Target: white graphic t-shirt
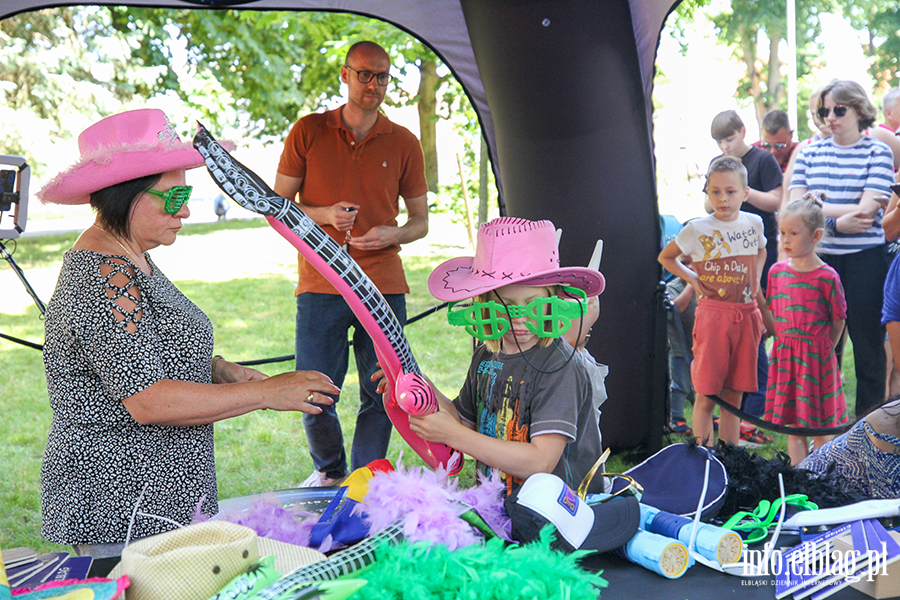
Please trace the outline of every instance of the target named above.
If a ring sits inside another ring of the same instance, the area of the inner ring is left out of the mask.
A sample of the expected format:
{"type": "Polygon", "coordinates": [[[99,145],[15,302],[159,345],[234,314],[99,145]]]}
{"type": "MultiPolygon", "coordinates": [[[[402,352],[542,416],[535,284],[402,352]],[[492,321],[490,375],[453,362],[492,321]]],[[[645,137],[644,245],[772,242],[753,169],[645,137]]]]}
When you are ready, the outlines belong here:
{"type": "Polygon", "coordinates": [[[762,219],[757,215],[740,211],[735,221],[722,221],[711,215],[689,221],[676,237],[676,242],[682,253],[691,255],[693,262],[693,269],[698,275],[706,297],[732,303],[745,303],[754,301],[758,283],[758,258],[760,250],[766,247],[762,219]]]}

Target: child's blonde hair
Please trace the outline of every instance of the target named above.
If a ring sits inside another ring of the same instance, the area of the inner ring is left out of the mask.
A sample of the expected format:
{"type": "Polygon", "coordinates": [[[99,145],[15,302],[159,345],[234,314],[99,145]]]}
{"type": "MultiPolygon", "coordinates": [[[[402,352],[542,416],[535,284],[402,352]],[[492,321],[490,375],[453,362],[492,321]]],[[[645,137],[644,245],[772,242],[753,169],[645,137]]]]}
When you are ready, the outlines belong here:
{"type": "MultiPolygon", "coordinates": [[[[491,315],[488,309],[482,309],[481,317],[486,323],[475,327],[481,327],[484,334],[491,335],[495,334],[493,328],[487,322],[491,315]]],[[[495,293],[503,287],[479,295],[475,297],[474,302],[482,302],[499,301],[499,296],[495,293]]],[[[498,353],[501,349],[501,339],[487,339],[483,341],[485,345],[492,353],[498,353]]],[[[538,287],[548,291],[548,297],[560,295],[561,289],[559,285],[552,285],[550,286],[528,286],[531,287],[538,287]]],[[[537,347],[544,347],[548,346],[552,343],[554,338],[546,337],[539,337],[537,343],[537,347]]],[[[545,326],[549,332],[550,325],[548,322],[545,326]]]]}
{"type": "Polygon", "coordinates": [[[816,196],[809,194],[805,194],[802,198],[791,201],[786,206],[781,212],[779,218],[783,219],[788,216],[798,217],[808,228],[812,234],[818,229],[825,230],[826,224],[826,219],[822,208],[820,199],[816,196]]]}
{"type": "Polygon", "coordinates": [[[707,182],[713,173],[737,173],[740,179],[743,187],[747,187],[748,183],[748,173],[740,158],[724,155],[714,160],[709,167],[707,175],[707,182]]]}

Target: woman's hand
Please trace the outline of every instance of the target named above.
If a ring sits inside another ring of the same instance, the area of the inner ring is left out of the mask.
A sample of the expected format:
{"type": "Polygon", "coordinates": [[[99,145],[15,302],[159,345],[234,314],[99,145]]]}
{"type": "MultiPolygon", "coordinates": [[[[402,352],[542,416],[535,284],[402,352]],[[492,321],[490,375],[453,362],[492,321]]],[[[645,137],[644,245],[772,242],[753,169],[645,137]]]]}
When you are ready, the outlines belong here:
{"type": "Polygon", "coordinates": [[[862,211],[857,210],[838,217],[835,223],[835,227],[838,232],[846,234],[856,234],[865,232],[872,226],[874,219],[868,216],[862,211]]]}
{"type": "Polygon", "coordinates": [[[215,363],[215,367],[212,376],[213,383],[220,384],[237,383],[251,381],[262,381],[269,376],[255,369],[249,368],[220,358],[215,363]]]}
{"type": "Polygon", "coordinates": [[[337,395],[341,390],[335,386],[329,377],[316,371],[292,371],[266,378],[258,384],[266,389],[266,408],[281,411],[298,411],[310,414],[319,414],[323,410],[316,404],[327,405],[333,404],[334,400],[325,394],[337,395]]]}
{"type": "Polygon", "coordinates": [[[889,202],[889,197],[880,195],[876,196],[867,194],[859,203],[859,210],[866,217],[874,219],[880,209],[881,210],[886,208],[889,202]]]}

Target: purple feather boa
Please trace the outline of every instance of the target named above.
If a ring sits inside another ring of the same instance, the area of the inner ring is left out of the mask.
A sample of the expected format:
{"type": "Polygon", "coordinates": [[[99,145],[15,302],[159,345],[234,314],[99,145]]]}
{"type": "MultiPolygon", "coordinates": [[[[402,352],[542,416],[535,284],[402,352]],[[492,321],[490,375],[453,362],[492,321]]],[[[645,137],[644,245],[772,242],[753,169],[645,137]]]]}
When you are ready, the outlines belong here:
{"type": "Polygon", "coordinates": [[[376,474],[368,484],[369,492],[358,509],[364,511],[366,520],[370,523],[370,535],[377,533],[399,519],[404,519],[404,535],[409,542],[424,541],[445,544],[451,551],[483,541],[482,535],[458,516],[470,508],[475,508],[492,530],[509,541],[511,525],[503,507],[505,487],[498,477],[487,478],[479,476],[479,485],[465,490],[459,490],[456,479],[451,480],[443,470],[432,471],[419,467],[407,468],[398,463],[396,471],[376,474]]]}

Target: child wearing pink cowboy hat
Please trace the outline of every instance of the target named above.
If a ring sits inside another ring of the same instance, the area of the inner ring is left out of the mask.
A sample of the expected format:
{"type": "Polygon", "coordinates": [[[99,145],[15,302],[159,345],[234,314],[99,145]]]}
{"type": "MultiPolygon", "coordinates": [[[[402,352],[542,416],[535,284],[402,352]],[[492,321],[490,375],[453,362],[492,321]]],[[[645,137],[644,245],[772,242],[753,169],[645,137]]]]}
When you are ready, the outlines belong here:
{"type": "Polygon", "coordinates": [[[575,350],[561,337],[586,314],[587,299],[603,292],[605,279],[597,270],[581,267],[560,268],[556,232],[552,222],[501,217],[480,226],[475,256],[451,259],[438,266],[429,277],[429,290],[437,299],[451,302],[447,320],[485,343],[476,348],[468,373],[458,397],[452,401],[435,389],[441,410],[428,416],[410,417],[411,429],[426,440],[445,443],[475,458],[482,471],[500,470],[509,494],[534,472],[554,473],[576,490],[601,453],[598,414],[592,403],[592,390],[586,371],[573,357],[575,350]]]}
{"type": "Polygon", "coordinates": [[[73,545],[77,554],[104,559],[119,555],[129,534],[131,541],[189,524],[197,509],[209,516],[218,512],[212,422],[260,409],[318,412],[338,390],[326,376],[313,372],[292,372],[271,377],[213,355],[213,330],[208,317],[169,281],[150,259],[149,249],[173,243],[189,210],[186,203],[192,189],[185,185],[185,170],[203,166],[203,159],[190,143],[181,142],[168,118],[161,110],[143,109],[116,114],[91,125],[79,136],[80,160],[45,186],[38,195],[46,203],[92,205],[97,219],[65,254],[57,286],[46,311],[44,359],[53,418],[41,468],[42,536],[53,542],[73,545]]]}

